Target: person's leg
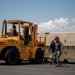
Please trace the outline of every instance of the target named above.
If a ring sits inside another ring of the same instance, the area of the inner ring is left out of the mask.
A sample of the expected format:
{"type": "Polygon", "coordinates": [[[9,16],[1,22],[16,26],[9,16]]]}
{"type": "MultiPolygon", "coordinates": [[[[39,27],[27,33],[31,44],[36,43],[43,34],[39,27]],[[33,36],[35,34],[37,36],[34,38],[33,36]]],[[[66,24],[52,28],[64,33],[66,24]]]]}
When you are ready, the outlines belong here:
{"type": "Polygon", "coordinates": [[[50,57],[50,63],[52,66],[52,61],[53,57],[51,52],[50,57]]]}
{"type": "Polygon", "coordinates": [[[60,51],[57,51],[57,58],[56,67],[60,66],[61,64],[60,59],[60,55],[61,57],[60,51]]]}
{"type": "Polygon", "coordinates": [[[54,53],[54,61],[55,65],[57,61],[56,54],[57,53],[54,53]]]}
{"type": "Polygon", "coordinates": [[[55,55],[55,66],[57,66],[58,62],[58,55],[56,50],[55,55]]]}
{"type": "Polygon", "coordinates": [[[61,52],[59,50],[58,59],[58,64],[60,67],[61,63],[60,59],[61,55],[61,52]]]}

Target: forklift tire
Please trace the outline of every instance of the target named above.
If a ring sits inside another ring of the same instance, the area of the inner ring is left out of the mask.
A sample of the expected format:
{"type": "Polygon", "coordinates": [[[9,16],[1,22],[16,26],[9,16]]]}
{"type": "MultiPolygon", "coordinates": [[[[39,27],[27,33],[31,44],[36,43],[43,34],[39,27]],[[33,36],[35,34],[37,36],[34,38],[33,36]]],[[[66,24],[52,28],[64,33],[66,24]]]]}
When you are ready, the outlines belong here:
{"type": "Polygon", "coordinates": [[[35,63],[40,64],[42,63],[44,57],[44,53],[42,49],[40,48],[38,49],[37,50],[35,54],[35,63]]]}
{"type": "Polygon", "coordinates": [[[18,63],[19,59],[19,55],[17,51],[18,50],[16,50],[13,48],[12,48],[8,50],[7,51],[5,54],[5,60],[6,64],[10,65],[14,65],[18,63]]]}

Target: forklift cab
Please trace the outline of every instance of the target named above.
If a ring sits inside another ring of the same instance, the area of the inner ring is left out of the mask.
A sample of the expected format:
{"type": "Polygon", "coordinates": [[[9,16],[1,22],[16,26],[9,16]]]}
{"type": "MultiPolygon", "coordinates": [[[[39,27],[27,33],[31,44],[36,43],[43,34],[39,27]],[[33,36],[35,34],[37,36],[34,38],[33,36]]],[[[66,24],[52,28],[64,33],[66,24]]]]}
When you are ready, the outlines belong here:
{"type": "Polygon", "coordinates": [[[34,42],[35,44],[37,37],[37,25],[26,21],[16,20],[7,20],[9,21],[4,20],[3,23],[2,28],[1,37],[6,37],[4,38],[10,37],[11,39],[15,38],[16,40],[17,38],[20,46],[21,41],[20,43],[20,40],[24,41],[24,45],[26,45],[30,43],[31,40],[32,44],[31,44],[32,46],[34,42]],[[15,35],[10,32],[14,29],[16,28],[16,35],[15,35]],[[10,30],[12,26],[13,29],[10,31],[10,30]]]}

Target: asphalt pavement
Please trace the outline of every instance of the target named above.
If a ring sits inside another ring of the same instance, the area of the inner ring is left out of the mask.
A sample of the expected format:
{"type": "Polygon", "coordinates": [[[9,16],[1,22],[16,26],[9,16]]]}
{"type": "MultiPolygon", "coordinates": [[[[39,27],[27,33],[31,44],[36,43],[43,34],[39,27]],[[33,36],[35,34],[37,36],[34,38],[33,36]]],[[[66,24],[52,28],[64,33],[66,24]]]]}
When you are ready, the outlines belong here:
{"type": "Polygon", "coordinates": [[[73,63],[66,64],[62,63],[60,67],[55,67],[55,64],[50,65],[50,63],[34,64],[31,64],[27,61],[23,61],[21,65],[6,65],[5,62],[0,60],[0,75],[75,75],[75,64],[74,63],[72,64],[73,63]]]}

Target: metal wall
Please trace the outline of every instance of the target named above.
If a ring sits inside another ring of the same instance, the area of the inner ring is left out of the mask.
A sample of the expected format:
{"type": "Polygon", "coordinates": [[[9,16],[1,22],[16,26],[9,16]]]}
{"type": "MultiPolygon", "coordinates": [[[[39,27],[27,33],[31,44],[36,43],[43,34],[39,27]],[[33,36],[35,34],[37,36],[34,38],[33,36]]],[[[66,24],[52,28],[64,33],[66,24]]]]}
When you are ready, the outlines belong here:
{"type": "MultiPolygon", "coordinates": [[[[67,61],[75,62],[75,46],[64,46],[63,48],[63,52],[61,56],[61,60],[63,61],[65,59],[69,60],[67,61]]],[[[46,55],[45,56],[49,58],[50,55],[49,50],[49,46],[46,46],[46,55]]]]}

